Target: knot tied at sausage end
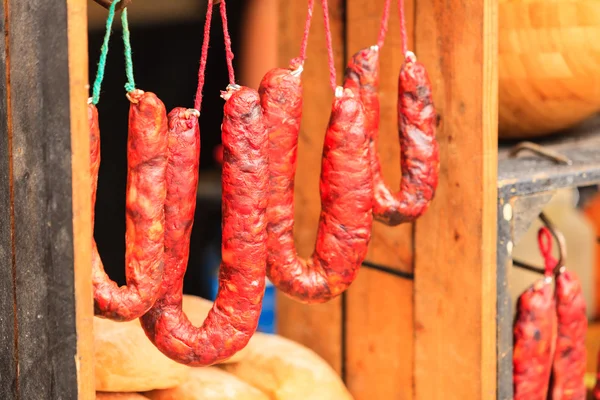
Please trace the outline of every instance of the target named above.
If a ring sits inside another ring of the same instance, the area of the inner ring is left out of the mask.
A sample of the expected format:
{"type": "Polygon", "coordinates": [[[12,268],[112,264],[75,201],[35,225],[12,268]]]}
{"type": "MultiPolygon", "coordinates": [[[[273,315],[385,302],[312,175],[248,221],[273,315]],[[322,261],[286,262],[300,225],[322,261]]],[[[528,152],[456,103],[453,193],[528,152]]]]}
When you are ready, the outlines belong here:
{"type": "Polygon", "coordinates": [[[294,244],[294,182],[297,164],[297,150],[302,110],[302,89],[300,77],[293,75],[289,69],[275,69],[266,74],[260,85],[261,102],[269,134],[269,170],[268,243],[267,275],[274,285],[295,300],[305,303],[323,303],[335,298],[345,291],[355,279],[366,254],[371,235],[373,186],[369,164],[368,138],[365,131],[365,118],[362,103],[349,91],[343,91],[335,98],[324,144],[320,184],[320,190],[322,206],[315,250],[307,261],[299,257],[294,244]]]}
{"type": "Polygon", "coordinates": [[[148,337],[162,353],[177,362],[194,366],[208,366],[227,359],[246,346],[257,327],[265,288],[266,249],[266,212],[268,197],[268,139],[258,93],[250,88],[239,87],[230,91],[225,104],[222,128],[223,157],[222,176],[222,259],[219,274],[219,291],[213,306],[201,327],[194,327],[182,309],[183,281],[188,261],[191,232],[195,210],[200,150],[200,139],[197,118],[190,119],[183,109],[174,109],[169,116],[169,162],[167,172],[167,196],[165,204],[166,227],[165,234],[165,275],[162,295],[151,310],[140,319],[148,337]]]}
{"type": "Polygon", "coordinates": [[[366,128],[370,138],[370,163],[374,185],[374,216],[376,220],[390,226],[414,221],[426,212],[437,188],[439,171],[439,152],[436,137],[437,116],[432,100],[431,85],[425,67],[417,61],[413,54],[408,52],[399,76],[398,105],[398,129],[400,145],[402,178],[399,192],[394,194],[383,178],[378,150],[380,115],[380,104],[378,95],[379,85],[379,52],[376,45],[361,50],[354,54],[346,69],[344,87],[349,89],[359,96],[365,107],[366,128]]]}
{"type": "MultiPolygon", "coordinates": [[[[167,117],[164,105],[155,94],[138,90],[131,93],[135,100],[130,104],[128,144],[128,170],[126,196],[126,243],[125,260],[127,285],[120,287],[106,274],[94,239],[92,237],[92,280],[94,291],[95,315],[118,321],[129,321],[140,317],[151,307],[159,296],[163,277],[164,231],[165,224],[164,205],[166,195],[167,139],[167,117]]],[[[93,109],[88,113],[91,138],[92,207],[95,205],[100,154],[100,135],[97,111],[93,109]]]]}

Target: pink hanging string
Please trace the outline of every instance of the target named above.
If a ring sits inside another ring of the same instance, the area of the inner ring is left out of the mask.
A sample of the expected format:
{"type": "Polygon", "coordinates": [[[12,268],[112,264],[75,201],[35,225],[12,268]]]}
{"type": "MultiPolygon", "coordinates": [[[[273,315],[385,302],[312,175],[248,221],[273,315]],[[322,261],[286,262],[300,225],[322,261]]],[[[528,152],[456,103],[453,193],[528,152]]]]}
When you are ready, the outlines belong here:
{"type": "Polygon", "coordinates": [[[292,64],[300,66],[303,65],[306,59],[308,41],[311,24],[312,19],[313,15],[314,4],[314,0],[308,0],[308,8],[307,17],[305,23],[304,32],[300,50],[300,54],[299,57],[293,60],[292,64]]]}
{"type": "Polygon", "coordinates": [[[377,45],[380,50],[383,47],[386,35],[388,30],[388,26],[390,13],[391,4],[391,0],[385,0],[384,11],[381,22],[379,35],[377,45]]]}
{"type": "Polygon", "coordinates": [[[552,247],[553,239],[552,235],[550,231],[547,227],[542,227],[538,232],[538,243],[540,251],[544,259],[545,265],[545,275],[551,277],[554,275],[554,271],[557,265],[558,261],[553,257],[552,252],[552,247]]]}
{"type": "Polygon", "coordinates": [[[322,7],[323,9],[324,19],[326,38],[327,44],[328,58],[330,77],[330,84],[333,90],[336,91],[336,84],[337,80],[336,76],[335,61],[333,52],[332,37],[330,23],[328,4],[328,0],[321,0],[322,7]]]}
{"type": "Polygon", "coordinates": [[[408,43],[406,27],[405,14],[404,1],[402,0],[398,0],[398,10],[399,14],[400,24],[402,43],[403,55],[406,55],[408,51],[408,43]]]}
{"type": "Polygon", "coordinates": [[[204,29],[203,42],[201,55],[200,66],[198,76],[198,83],[196,95],[194,108],[200,112],[202,102],[203,94],[203,88],[205,81],[205,73],[207,61],[209,43],[210,39],[210,32],[212,16],[213,6],[213,1],[209,0],[207,9],[205,22],[204,29]]]}
{"type": "Polygon", "coordinates": [[[221,0],[220,5],[220,12],[222,20],[224,38],[226,53],[226,57],[229,76],[229,81],[230,85],[235,85],[235,74],[233,66],[233,61],[234,55],[232,50],[230,34],[228,28],[228,22],[226,8],[226,0],[221,0]]]}

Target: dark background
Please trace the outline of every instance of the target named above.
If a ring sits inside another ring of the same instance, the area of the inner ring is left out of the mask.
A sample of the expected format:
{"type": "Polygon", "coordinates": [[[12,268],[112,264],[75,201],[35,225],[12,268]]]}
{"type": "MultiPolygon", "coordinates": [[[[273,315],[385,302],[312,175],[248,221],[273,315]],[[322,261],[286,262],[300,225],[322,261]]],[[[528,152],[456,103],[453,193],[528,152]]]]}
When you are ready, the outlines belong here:
{"type": "MultiPolygon", "coordinates": [[[[125,196],[127,169],[127,127],[129,103],[125,96],[125,79],[123,48],[119,18],[115,19],[105,75],[103,82],[99,108],[101,135],[101,162],[96,208],[95,237],[105,269],[111,278],[120,284],[125,284],[124,268],[125,240],[125,196]]],[[[168,113],[173,107],[192,107],[196,90],[203,32],[204,16],[198,15],[197,21],[165,25],[141,25],[130,22],[131,39],[136,88],[156,93],[165,104],[168,113]]],[[[200,120],[201,138],[200,181],[205,176],[218,174],[219,168],[213,157],[214,148],[221,142],[220,131],[224,102],[219,96],[228,84],[221,19],[215,6],[211,28],[211,36],[202,109],[200,120]]],[[[218,200],[199,196],[192,238],[189,266],[184,285],[184,292],[209,298],[210,284],[207,275],[209,266],[203,261],[209,251],[220,248],[220,204],[218,200]]],[[[229,0],[228,5],[229,28],[232,40],[233,52],[237,53],[244,8],[244,0],[229,0]]],[[[105,30],[89,31],[90,83],[94,80],[101,46],[105,30]]],[[[235,57],[234,67],[244,60],[235,57]]]]}

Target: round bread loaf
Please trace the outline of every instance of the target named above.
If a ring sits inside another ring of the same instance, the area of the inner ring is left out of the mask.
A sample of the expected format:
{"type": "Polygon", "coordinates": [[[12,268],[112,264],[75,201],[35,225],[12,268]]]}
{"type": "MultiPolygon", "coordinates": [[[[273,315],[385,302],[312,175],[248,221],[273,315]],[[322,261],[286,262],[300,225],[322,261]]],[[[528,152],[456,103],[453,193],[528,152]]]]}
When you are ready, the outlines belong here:
{"type": "Polygon", "coordinates": [[[176,388],[161,390],[156,390],[144,394],[152,400],[270,400],[268,396],[259,390],[228,373],[216,367],[205,367],[203,368],[193,368],[190,372],[188,380],[184,383],[176,388]]]}
{"type": "MultiPolygon", "coordinates": [[[[96,390],[104,392],[142,392],[175,387],[185,382],[188,378],[190,367],[178,363],[163,355],[150,341],[146,336],[138,320],[127,322],[116,322],[109,320],[95,317],[94,321],[96,377],[96,390]]],[[[192,323],[198,326],[202,324],[212,306],[212,302],[196,296],[184,295],[183,308],[192,323]]],[[[244,351],[241,351],[225,362],[236,362],[243,357],[244,351]]]]}
{"type": "Polygon", "coordinates": [[[336,372],[322,359],[311,350],[299,344],[280,336],[256,333],[248,344],[244,358],[238,363],[220,365],[219,367],[266,393],[273,400],[349,400],[353,399],[351,395],[336,372]]]}

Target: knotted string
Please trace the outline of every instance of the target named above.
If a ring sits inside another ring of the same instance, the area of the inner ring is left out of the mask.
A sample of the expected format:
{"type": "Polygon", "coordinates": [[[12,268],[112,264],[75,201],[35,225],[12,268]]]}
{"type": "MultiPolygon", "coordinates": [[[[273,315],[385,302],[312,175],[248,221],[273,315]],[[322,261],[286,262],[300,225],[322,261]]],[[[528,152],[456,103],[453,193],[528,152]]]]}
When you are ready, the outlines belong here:
{"type": "Polygon", "coordinates": [[[224,39],[225,44],[227,65],[229,76],[229,81],[230,85],[235,85],[235,74],[233,66],[233,62],[234,56],[232,49],[230,36],[228,28],[228,22],[226,10],[226,0],[221,0],[220,7],[220,12],[222,20],[224,39]]]}
{"type": "Polygon", "coordinates": [[[329,68],[330,76],[330,85],[332,90],[336,91],[336,84],[337,80],[336,76],[335,61],[333,52],[332,37],[330,23],[328,4],[328,0],[321,0],[322,7],[323,9],[324,19],[326,38],[327,43],[328,59],[329,68]]]}
{"type": "Polygon", "coordinates": [[[379,35],[377,45],[380,50],[383,47],[386,35],[388,30],[388,26],[390,13],[391,4],[391,0],[385,0],[384,11],[381,22],[379,35]]]}
{"type": "Polygon", "coordinates": [[[101,50],[100,58],[98,64],[98,69],[93,87],[92,104],[96,105],[99,103],[101,87],[104,76],[106,65],[107,56],[109,48],[109,44],[116,7],[121,0],[115,0],[110,4],[108,15],[106,22],[106,29],[101,50]]]}
{"type": "Polygon", "coordinates": [[[204,30],[203,42],[200,62],[200,66],[198,76],[198,83],[196,95],[194,108],[200,113],[203,95],[203,88],[205,81],[205,73],[207,61],[209,43],[210,39],[210,32],[212,17],[213,5],[213,1],[209,0],[206,15],[204,30]]]}
{"type": "Polygon", "coordinates": [[[398,0],[398,8],[400,23],[401,34],[403,55],[407,56],[406,55],[408,52],[408,43],[406,26],[405,15],[404,1],[402,0],[398,0]]]}
{"type": "Polygon", "coordinates": [[[547,227],[542,227],[538,233],[538,245],[541,253],[544,259],[545,267],[545,276],[550,277],[554,276],[555,269],[557,265],[558,261],[552,256],[553,239],[552,235],[550,231],[547,227]]]}
{"type": "Polygon", "coordinates": [[[303,65],[306,59],[307,55],[307,48],[310,29],[313,15],[314,5],[314,0],[308,0],[308,9],[305,24],[302,42],[301,44],[299,57],[291,62],[294,64],[298,64],[299,66],[303,65]]]}
{"type": "Polygon", "coordinates": [[[132,55],[132,51],[130,41],[130,33],[128,23],[127,12],[127,8],[124,8],[121,13],[121,19],[122,23],[124,47],[125,61],[126,74],[128,82],[125,84],[125,88],[128,93],[135,90],[135,84],[133,68],[132,55]]]}

